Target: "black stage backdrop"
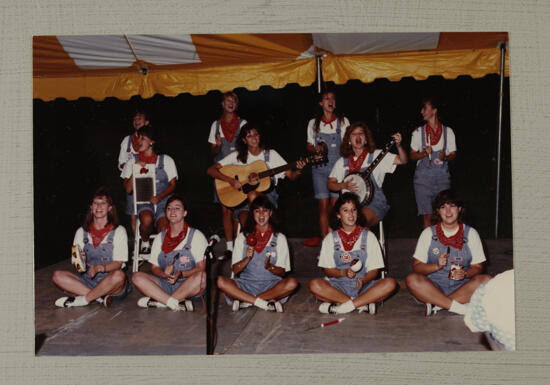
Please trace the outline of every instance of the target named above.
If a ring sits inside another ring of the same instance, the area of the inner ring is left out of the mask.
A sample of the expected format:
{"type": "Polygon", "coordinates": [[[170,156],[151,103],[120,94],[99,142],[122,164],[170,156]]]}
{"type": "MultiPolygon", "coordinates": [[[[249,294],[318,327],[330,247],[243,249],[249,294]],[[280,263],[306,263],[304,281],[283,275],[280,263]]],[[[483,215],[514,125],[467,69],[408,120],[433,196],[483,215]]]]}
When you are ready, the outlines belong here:
{"type": "MultiPolygon", "coordinates": [[[[125,198],[117,164],[121,139],[131,132],[131,117],[136,108],[144,108],[151,114],[151,123],[159,133],[159,153],[166,153],[175,160],[179,176],[176,190],[186,198],[189,208],[188,222],[209,236],[215,232],[223,236],[219,206],[212,203],[213,181],[205,172],[212,160],[207,142],[211,123],[221,115],[221,92],[215,91],[200,96],[182,94],[176,97],[155,96],[149,99],[137,97],[125,101],[109,98],[99,102],[85,97],[72,102],[61,98],[50,102],[34,99],[34,185],[35,269],[69,258],[74,232],[81,224],[94,190],[101,185],[108,186],[113,194],[120,218],[130,234],[129,218],[124,214],[125,198]]],[[[388,142],[392,133],[401,131],[404,145],[409,152],[411,131],[421,122],[421,97],[436,94],[445,102],[440,111],[443,123],[454,129],[457,139],[457,159],[451,164],[452,184],[465,200],[467,211],[466,221],[477,229],[484,238],[494,237],[498,94],[499,77],[495,74],[479,79],[464,76],[450,81],[436,76],[420,82],[408,77],[396,82],[380,79],[368,84],[353,80],[344,85],[327,85],[337,96],[337,110],[352,122],[360,120],[367,123],[373,132],[378,148],[388,142]]],[[[280,89],[265,87],[252,91],[241,88],[235,90],[240,99],[239,115],[260,125],[266,144],[277,150],[289,163],[305,152],[307,122],[317,111],[316,86],[302,87],[292,84],[280,89]]],[[[385,176],[384,191],[392,208],[384,220],[386,236],[390,238],[417,238],[421,230],[421,220],[417,215],[413,186],[414,161],[397,168],[394,174],[385,176]]],[[[318,234],[318,213],[312,190],[311,173],[309,168],[298,180],[279,183],[279,216],[289,237],[308,237],[318,234]]],[[[505,83],[501,186],[500,237],[512,237],[511,175],[508,77],[505,83]]]]}

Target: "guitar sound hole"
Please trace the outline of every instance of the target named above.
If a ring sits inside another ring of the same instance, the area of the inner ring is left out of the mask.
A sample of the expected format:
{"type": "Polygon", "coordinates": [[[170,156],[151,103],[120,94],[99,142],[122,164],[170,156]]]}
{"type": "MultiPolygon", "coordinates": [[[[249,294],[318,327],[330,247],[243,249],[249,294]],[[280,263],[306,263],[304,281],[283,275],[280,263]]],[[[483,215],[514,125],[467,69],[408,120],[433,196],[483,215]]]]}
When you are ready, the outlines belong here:
{"type": "Polygon", "coordinates": [[[254,173],[249,174],[248,179],[248,183],[252,185],[256,185],[260,183],[259,182],[258,174],[254,172],[254,173]]]}

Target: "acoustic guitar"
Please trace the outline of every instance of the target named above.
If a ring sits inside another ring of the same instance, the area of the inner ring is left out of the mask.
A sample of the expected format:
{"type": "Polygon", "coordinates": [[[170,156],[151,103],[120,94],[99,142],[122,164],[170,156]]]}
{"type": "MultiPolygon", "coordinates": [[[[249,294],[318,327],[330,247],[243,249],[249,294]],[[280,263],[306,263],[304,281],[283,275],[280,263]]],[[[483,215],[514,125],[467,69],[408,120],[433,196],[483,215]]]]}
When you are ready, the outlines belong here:
{"type": "MultiPolygon", "coordinates": [[[[234,207],[245,201],[248,193],[255,190],[260,192],[268,190],[271,185],[271,176],[296,167],[297,161],[281,166],[272,169],[268,169],[266,163],[260,159],[247,165],[228,165],[218,169],[221,173],[237,180],[241,183],[242,187],[240,190],[236,190],[227,182],[219,179],[215,179],[215,184],[217,193],[222,204],[228,207],[234,207]]],[[[318,152],[299,159],[303,161],[307,164],[314,164],[327,162],[327,156],[326,152],[318,152]]]]}

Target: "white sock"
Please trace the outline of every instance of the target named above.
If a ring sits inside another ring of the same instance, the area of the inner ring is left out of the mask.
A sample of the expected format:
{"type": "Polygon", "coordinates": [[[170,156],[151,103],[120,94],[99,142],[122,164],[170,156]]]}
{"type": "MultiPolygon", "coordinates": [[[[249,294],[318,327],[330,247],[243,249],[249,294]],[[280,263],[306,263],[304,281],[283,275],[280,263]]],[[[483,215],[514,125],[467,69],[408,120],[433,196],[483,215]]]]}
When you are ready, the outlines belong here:
{"type": "Polygon", "coordinates": [[[459,314],[463,315],[467,313],[468,307],[469,304],[462,304],[454,300],[452,300],[451,307],[450,305],[449,311],[459,314]]]}
{"type": "Polygon", "coordinates": [[[89,304],[89,303],[90,302],[86,301],[85,296],[76,296],[75,299],[71,305],[72,306],[85,306],[89,304]]]}
{"type": "Polygon", "coordinates": [[[233,241],[227,241],[226,244],[226,249],[229,251],[233,251],[233,241]]]}
{"type": "Polygon", "coordinates": [[[149,240],[145,241],[142,240],[141,246],[142,248],[146,248],[150,247],[150,245],[149,240]]]}
{"type": "Polygon", "coordinates": [[[335,313],[342,314],[352,312],[354,309],[355,311],[355,305],[354,305],[352,300],[350,300],[348,301],[343,303],[335,307],[334,310],[337,312],[335,313]]]}
{"type": "Polygon", "coordinates": [[[179,310],[179,301],[173,297],[169,297],[169,298],[167,301],[166,306],[172,310],[179,310]]]}
{"type": "Polygon", "coordinates": [[[254,305],[264,310],[268,310],[268,301],[262,299],[258,297],[258,298],[255,299],[254,305]]]}

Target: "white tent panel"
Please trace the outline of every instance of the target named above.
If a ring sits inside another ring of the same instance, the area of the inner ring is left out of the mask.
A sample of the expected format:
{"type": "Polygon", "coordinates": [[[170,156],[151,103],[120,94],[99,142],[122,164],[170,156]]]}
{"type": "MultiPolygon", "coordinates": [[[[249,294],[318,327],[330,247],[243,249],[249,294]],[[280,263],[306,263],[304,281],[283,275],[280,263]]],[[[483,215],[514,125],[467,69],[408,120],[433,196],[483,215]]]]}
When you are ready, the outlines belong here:
{"type": "Polygon", "coordinates": [[[201,61],[191,38],[191,34],[184,34],[180,35],[126,35],[138,58],[156,65],[166,65],[195,63],[200,63],[201,61]]]}
{"type": "Polygon", "coordinates": [[[317,33],[313,35],[313,41],[316,46],[324,50],[330,51],[334,54],[360,54],[407,51],[437,49],[439,38],[439,33],[317,33]]]}

